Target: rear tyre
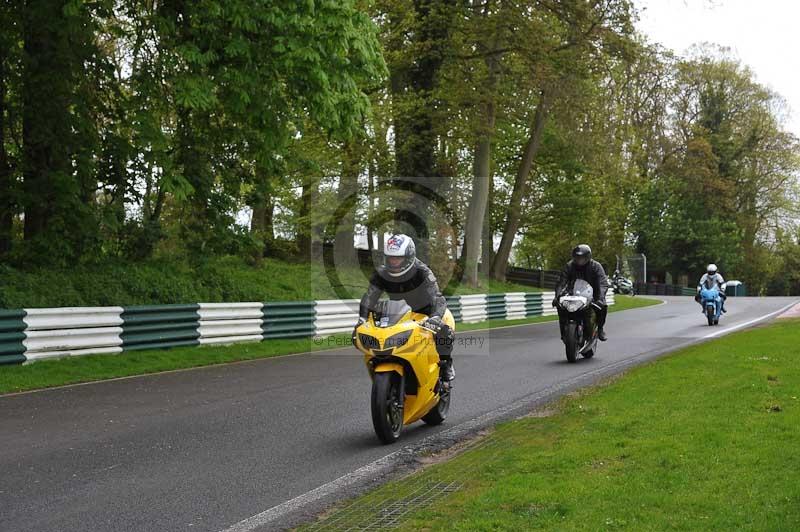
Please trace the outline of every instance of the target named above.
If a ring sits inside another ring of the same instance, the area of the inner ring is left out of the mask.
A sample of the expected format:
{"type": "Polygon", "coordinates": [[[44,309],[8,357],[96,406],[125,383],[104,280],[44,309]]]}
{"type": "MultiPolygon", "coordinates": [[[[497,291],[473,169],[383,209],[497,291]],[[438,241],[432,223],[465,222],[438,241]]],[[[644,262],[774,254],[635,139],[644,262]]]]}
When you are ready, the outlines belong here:
{"type": "Polygon", "coordinates": [[[439,425],[445,421],[449,412],[452,390],[449,390],[441,394],[439,401],[435,407],[422,418],[422,421],[427,424],[434,426],[439,425]]]}
{"type": "Polygon", "coordinates": [[[566,325],[564,339],[567,362],[575,363],[577,359],[578,346],[577,329],[577,323],[573,322],[566,325]]]}
{"type": "Polygon", "coordinates": [[[403,406],[400,386],[401,380],[400,376],[393,372],[387,372],[374,374],[371,398],[371,412],[374,429],[379,439],[385,444],[395,443],[399,438],[403,427],[403,406]]]}

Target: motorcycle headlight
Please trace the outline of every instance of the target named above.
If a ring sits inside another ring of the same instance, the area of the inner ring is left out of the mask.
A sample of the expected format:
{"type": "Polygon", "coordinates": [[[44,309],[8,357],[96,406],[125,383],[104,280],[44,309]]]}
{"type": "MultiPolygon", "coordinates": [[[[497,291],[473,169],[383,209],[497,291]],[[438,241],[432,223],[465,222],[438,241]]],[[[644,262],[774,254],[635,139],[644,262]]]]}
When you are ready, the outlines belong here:
{"type": "Polygon", "coordinates": [[[377,349],[380,347],[378,339],[370,335],[363,334],[359,334],[359,340],[362,346],[367,349],[377,349]]]}
{"type": "Polygon", "coordinates": [[[562,306],[567,312],[572,313],[578,312],[580,310],[586,305],[582,300],[575,299],[562,300],[562,306]]]}
{"type": "Polygon", "coordinates": [[[393,348],[398,348],[404,346],[409,340],[413,331],[406,331],[401,333],[396,334],[387,339],[384,344],[384,349],[393,348]]]}

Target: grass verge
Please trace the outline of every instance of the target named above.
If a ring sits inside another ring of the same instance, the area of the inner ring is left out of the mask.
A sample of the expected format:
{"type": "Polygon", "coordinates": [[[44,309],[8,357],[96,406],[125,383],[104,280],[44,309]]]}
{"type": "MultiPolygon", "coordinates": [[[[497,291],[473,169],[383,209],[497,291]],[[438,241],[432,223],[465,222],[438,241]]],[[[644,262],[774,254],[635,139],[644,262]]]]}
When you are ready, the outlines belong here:
{"type": "Polygon", "coordinates": [[[614,530],[800,530],[800,453],[796,452],[800,433],[800,350],[796,342],[800,320],[785,320],[692,347],[632,371],[608,385],[565,397],[546,411],[502,425],[457,457],[385,486],[330,513],[309,528],[319,529],[363,523],[382,524],[381,509],[437,486],[450,486],[452,491],[425,508],[416,507],[400,520],[399,530],[614,530]]]}
{"type": "MultiPolygon", "coordinates": [[[[330,349],[349,345],[349,335],[344,334],[320,340],[306,339],[273,340],[257,343],[250,343],[221,346],[205,346],[143,351],[126,352],[118,355],[91,355],[53,360],[46,360],[23,366],[0,366],[0,394],[71,384],[218,364],[330,349]]],[[[556,319],[552,317],[537,317],[520,320],[494,320],[472,324],[459,324],[458,331],[469,331],[489,329],[502,326],[522,325],[556,319]]],[[[611,307],[612,312],[656,304],[658,300],[636,297],[617,296],[617,304],[611,307]]]]}

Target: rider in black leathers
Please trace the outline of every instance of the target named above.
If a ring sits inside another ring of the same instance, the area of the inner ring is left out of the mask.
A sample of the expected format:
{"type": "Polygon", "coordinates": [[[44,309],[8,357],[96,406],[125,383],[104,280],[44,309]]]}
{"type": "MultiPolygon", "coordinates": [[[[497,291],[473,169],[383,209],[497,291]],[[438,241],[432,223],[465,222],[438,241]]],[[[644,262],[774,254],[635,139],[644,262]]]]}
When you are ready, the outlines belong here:
{"type": "Polygon", "coordinates": [[[602,341],[606,341],[607,337],[604,328],[606,321],[608,309],[605,297],[609,287],[609,281],[604,269],[600,263],[592,259],[591,248],[584,243],[575,247],[572,252],[572,260],[566,264],[560,275],[556,288],[556,297],[552,303],[558,310],[562,336],[569,316],[558,304],[558,298],[566,291],[571,289],[576,279],[583,279],[592,286],[594,303],[601,308],[597,310],[598,338],[602,341]]]}
{"type": "Polygon", "coordinates": [[[440,290],[435,276],[429,267],[416,257],[415,245],[412,239],[405,235],[394,235],[387,241],[384,251],[384,264],[373,273],[368,290],[362,298],[360,304],[358,326],[366,320],[370,311],[374,310],[382,294],[386,292],[391,300],[405,300],[414,312],[428,315],[427,326],[438,331],[435,336],[436,346],[442,362],[442,379],[449,382],[454,379],[455,373],[451,356],[454,342],[454,333],[450,327],[442,321],[447,309],[446,300],[440,290]]]}

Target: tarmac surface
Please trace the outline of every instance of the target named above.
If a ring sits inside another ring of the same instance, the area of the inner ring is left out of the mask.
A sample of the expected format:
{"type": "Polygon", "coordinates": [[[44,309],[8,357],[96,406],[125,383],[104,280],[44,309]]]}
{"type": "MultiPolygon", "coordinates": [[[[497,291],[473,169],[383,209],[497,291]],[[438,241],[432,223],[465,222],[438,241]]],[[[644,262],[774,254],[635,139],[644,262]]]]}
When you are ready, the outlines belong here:
{"type": "Polygon", "coordinates": [[[423,445],[450,445],[454,439],[573,389],[678,348],[759,323],[797,302],[788,298],[728,298],[728,311],[718,327],[710,327],[692,298],[664,297],[666,304],[609,314],[607,329],[610,339],[601,345],[595,358],[567,364],[554,322],[459,334],[455,355],[457,375],[450,415],[445,425],[430,428],[419,422],[406,428],[398,445],[380,446],[372,430],[369,410],[370,382],[361,356],[349,348],[88,384],[0,397],[0,531],[203,531],[277,529],[292,525],[379,477],[423,445]]]}

